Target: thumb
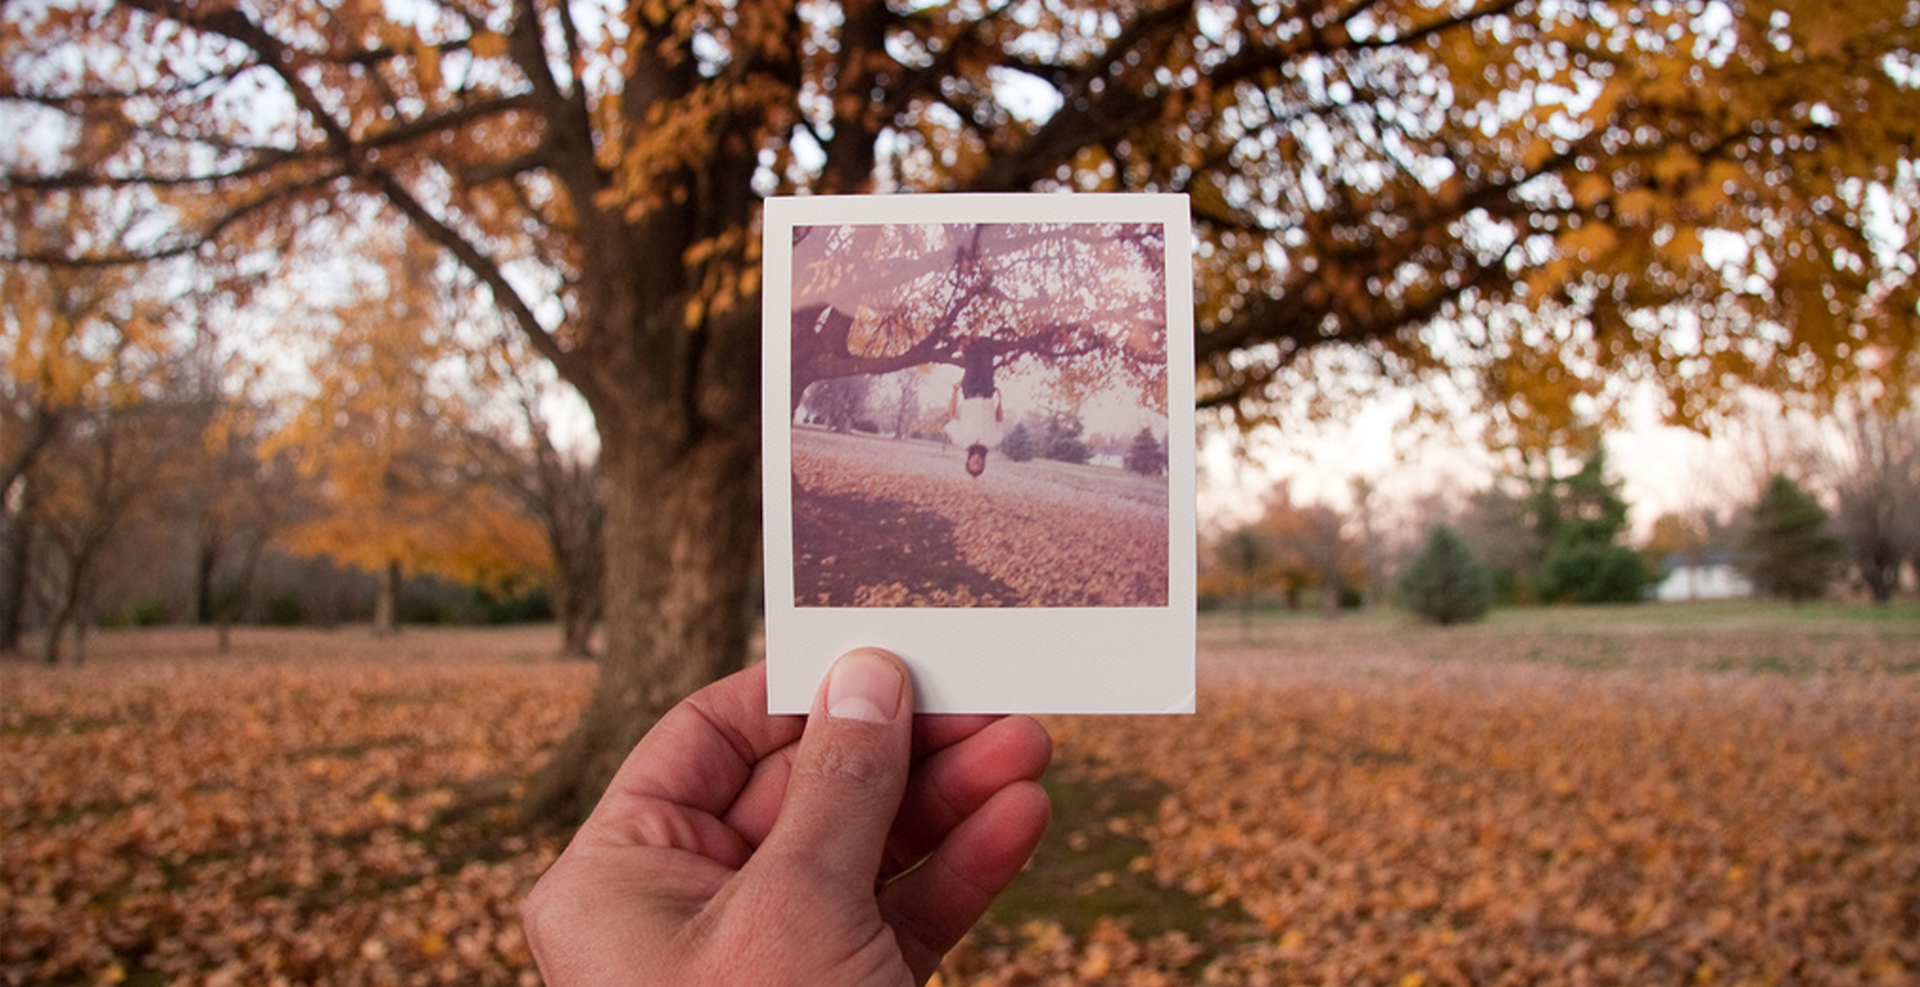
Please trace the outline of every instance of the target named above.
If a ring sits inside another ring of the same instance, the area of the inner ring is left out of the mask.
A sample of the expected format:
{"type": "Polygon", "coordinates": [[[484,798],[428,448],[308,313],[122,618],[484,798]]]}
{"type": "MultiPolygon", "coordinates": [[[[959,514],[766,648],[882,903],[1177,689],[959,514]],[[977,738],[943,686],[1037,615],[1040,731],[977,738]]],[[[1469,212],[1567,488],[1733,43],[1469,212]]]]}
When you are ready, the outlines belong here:
{"type": "Polygon", "coordinates": [[[900,659],[880,649],[862,648],[846,653],[835,663],[817,697],[796,751],[781,812],[755,858],[766,856],[812,874],[817,887],[844,887],[870,897],[882,862],[885,842],[899,809],[909,773],[913,700],[909,677],[900,659]]]}

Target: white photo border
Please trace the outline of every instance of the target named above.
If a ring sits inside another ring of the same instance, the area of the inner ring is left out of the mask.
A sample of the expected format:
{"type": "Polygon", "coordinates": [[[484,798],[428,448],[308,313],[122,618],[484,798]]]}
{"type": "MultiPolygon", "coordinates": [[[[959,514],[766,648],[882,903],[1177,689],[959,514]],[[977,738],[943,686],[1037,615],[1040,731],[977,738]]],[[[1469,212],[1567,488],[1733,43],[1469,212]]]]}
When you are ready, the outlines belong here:
{"type": "Polygon", "coordinates": [[[1195,509],[1194,348],[1190,211],[1186,195],[1136,194],[957,193],[913,195],[788,197],[767,200],[763,223],[763,483],[768,713],[804,714],[836,657],[859,645],[880,646],[902,656],[913,673],[918,713],[1191,713],[1195,707],[1195,509]],[[793,229],[808,226],[937,223],[990,224],[1012,223],[1157,224],[1164,228],[1167,320],[1169,580],[1167,606],[1076,608],[796,607],[794,598],[791,398],[793,229]]]}

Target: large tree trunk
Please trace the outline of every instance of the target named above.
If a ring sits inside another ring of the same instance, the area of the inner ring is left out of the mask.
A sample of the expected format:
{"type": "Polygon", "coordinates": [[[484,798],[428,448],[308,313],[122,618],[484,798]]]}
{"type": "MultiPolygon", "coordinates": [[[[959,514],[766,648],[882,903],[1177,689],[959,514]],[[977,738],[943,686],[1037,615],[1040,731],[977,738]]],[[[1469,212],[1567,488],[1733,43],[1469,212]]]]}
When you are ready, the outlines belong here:
{"type": "Polygon", "coordinates": [[[626,754],[664,711],[689,693],[745,664],[750,637],[749,597],[759,563],[759,448],[757,419],[703,430],[691,443],[663,457],[647,434],[611,428],[602,414],[602,466],[606,499],[606,647],[594,691],[574,728],[537,777],[521,808],[526,822],[576,823],[592,807],[626,754]]]}

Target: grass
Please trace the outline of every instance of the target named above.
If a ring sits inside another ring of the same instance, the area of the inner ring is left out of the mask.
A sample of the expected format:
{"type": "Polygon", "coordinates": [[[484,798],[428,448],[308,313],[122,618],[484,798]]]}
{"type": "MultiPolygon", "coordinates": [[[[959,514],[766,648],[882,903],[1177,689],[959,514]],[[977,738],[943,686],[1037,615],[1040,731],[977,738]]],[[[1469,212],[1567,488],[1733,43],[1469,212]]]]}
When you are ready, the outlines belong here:
{"type": "Polygon", "coordinates": [[[1314,612],[1265,611],[1254,614],[1249,631],[1236,611],[1201,614],[1200,649],[1260,662],[1337,658],[1365,665],[1396,660],[1551,665],[1584,672],[1656,669],[1797,675],[1876,673],[1912,674],[1920,668],[1920,606],[1906,600],[1889,606],[1826,602],[1799,605],[1745,600],[1662,604],[1501,608],[1479,623],[1448,628],[1428,626],[1403,611],[1385,607],[1346,612],[1333,620],[1314,612]]]}

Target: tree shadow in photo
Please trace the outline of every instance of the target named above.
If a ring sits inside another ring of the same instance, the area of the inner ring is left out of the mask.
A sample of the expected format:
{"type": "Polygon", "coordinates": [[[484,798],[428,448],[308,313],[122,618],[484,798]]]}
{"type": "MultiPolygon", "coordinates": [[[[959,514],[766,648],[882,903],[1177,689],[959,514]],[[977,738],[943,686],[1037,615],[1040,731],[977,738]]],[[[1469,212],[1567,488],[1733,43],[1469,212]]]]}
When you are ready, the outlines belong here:
{"type": "Polygon", "coordinates": [[[949,602],[957,597],[978,606],[1017,605],[1019,595],[1005,583],[970,566],[959,557],[952,523],[935,513],[890,500],[814,492],[795,483],[792,495],[796,607],[846,607],[868,605],[969,605],[949,602]],[[877,590],[886,603],[860,602],[862,588],[877,590]]]}

